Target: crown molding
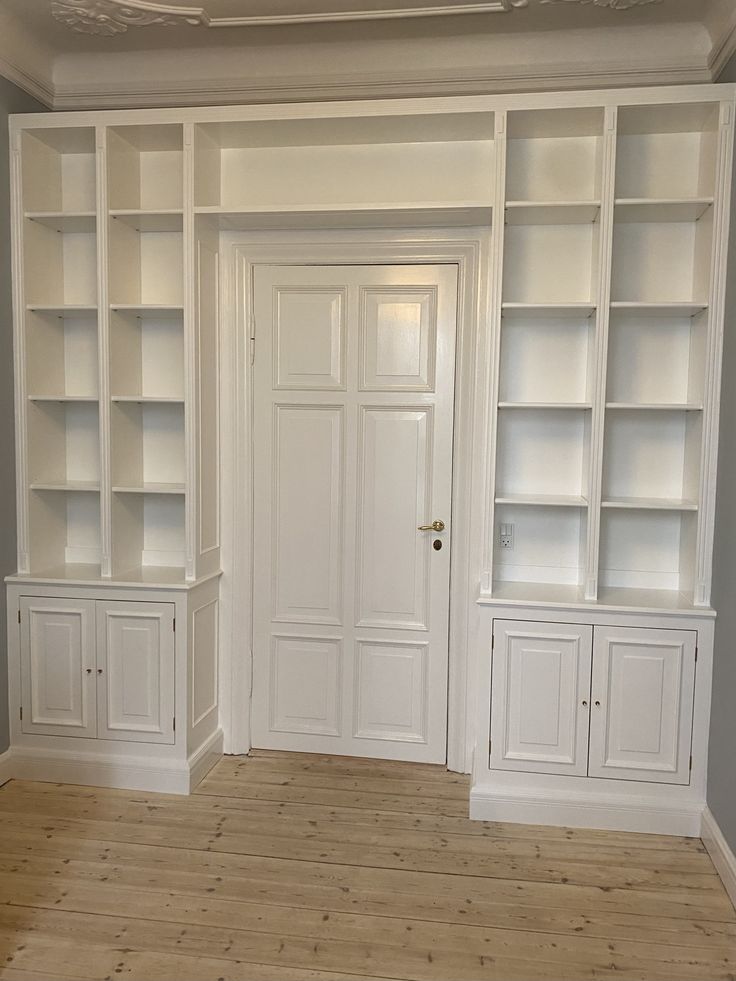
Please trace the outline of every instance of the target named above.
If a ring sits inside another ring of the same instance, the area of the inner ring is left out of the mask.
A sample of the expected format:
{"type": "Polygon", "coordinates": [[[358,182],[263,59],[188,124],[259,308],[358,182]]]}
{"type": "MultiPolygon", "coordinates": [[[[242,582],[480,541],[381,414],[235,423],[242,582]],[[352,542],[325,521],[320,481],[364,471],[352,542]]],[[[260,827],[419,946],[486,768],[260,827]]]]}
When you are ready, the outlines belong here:
{"type": "Polygon", "coordinates": [[[281,76],[269,79],[245,79],[219,78],[173,81],[154,88],[148,83],[137,83],[133,80],[123,90],[117,85],[93,84],[69,84],[55,93],[54,108],[58,110],[165,107],[348,100],[454,95],[478,95],[514,91],[533,91],[710,83],[712,78],[708,68],[699,63],[649,65],[632,68],[604,67],[597,61],[589,64],[577,63],[574,71],[554,65],[538,65],[522,70],[495,71],[487,67],[441,72],[431,71],[404,73],[390,78],[384,73],[359,73],[328,76],[281,76]]]}
{"type": "Polygon", "coordinates": [[[0,55],[0,75],[30,95],[49,108],[55,108],[55,89],[51,79],[43,79],[32,74],[0,55]]]}
{"type": "Polygon", "coordinates": [[[734,15],[731,23],[720,40],[714,43],[709,60],[709,68],[713,79],[716,81],[730,60],[736,53],[736,15],[734,15]]]}

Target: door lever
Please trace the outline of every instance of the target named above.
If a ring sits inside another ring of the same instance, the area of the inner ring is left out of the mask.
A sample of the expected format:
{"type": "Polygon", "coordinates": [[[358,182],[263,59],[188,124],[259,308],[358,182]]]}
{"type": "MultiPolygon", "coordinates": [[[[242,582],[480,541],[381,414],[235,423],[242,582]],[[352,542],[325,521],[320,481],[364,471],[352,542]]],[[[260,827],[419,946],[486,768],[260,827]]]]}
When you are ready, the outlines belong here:
{"type": "Polygon", "coordinates": [[[445,525],[444,521],[440,520],[434,520],[431,524],[419,526],[417,530],[424,531],[428,531],[441,532],[445,530],[445,525]]]}

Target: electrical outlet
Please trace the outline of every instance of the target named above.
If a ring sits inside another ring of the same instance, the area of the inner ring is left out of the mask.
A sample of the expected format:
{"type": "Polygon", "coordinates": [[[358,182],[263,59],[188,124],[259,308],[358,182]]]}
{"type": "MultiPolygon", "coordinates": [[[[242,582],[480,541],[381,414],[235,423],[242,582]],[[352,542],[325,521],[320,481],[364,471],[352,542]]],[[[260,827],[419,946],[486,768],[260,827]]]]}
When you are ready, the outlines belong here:
{"type": "Polygon", "coordinates": [[[499,524],[499,538],[498,543],[500,548],[510,550],[514,548],[514,524],[499,524]]]}

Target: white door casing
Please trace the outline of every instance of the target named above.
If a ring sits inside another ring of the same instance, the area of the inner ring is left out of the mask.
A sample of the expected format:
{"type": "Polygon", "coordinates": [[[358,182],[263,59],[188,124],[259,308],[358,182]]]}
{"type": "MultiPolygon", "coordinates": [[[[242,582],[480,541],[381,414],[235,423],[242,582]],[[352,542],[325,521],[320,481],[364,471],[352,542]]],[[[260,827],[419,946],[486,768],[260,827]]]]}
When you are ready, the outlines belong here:
{"type": "Polygon", "coordinates": [[[594,634],[589,776],[679,784],[689,784],[697,632],[680,630],[595,627],[594,634]]]}
{"type": "Polygon", "coordinates": [[[69,736],[94,737],[96,733],[95,666],[95,605],[93,601],[28,597],[20,600],[21,622],[22,732],[69,736]]]}
{"type": "Polygon", "coordinates": [[[174,608],[172,604],[113,602],[97,601],[98,695],[98,737],[119,740],[174,744],[174,608]]]}
{"type": "Polygon", "coordinates": [[[457,267],[448,265],[277,265],[256,267],[254,278],[256,340],[254,374],[254,633],[252,738],[253,746],[434,762],[446,761],[447,681],[455,327],[457,312],[457,267]],[[417,526],[441,519],[447,526],[443,532],[421,532],[417,526]]]}
{"type": "Polygon", "coordinates": [[[523,622],[496,620],[494,624],[490,768],[583,776],[588,773],[588,734],[590,707],[592,627],[584,625],[523,622]]]}

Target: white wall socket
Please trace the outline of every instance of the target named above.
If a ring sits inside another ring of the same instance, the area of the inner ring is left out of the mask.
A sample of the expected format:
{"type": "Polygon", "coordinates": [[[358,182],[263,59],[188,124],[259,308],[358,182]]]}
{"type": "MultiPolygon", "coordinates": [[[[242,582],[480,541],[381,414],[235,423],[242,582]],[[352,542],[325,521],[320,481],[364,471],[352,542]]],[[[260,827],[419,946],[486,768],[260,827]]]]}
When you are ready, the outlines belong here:
{"type": "Polygon", "coordinates": [[[512,550],[514,546],[514,524],[499,524],[499,547],[503,549],[512,550]]]}

